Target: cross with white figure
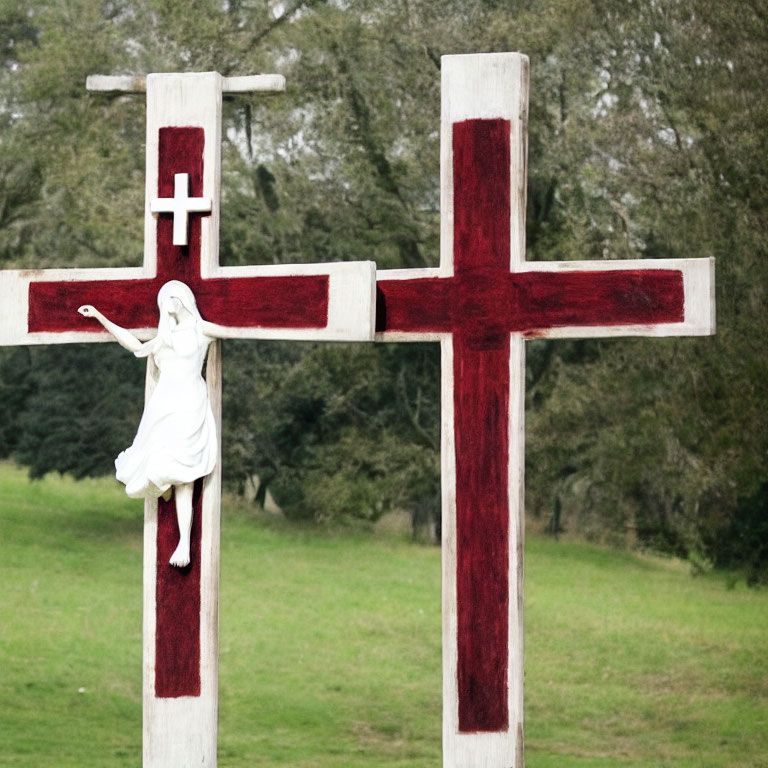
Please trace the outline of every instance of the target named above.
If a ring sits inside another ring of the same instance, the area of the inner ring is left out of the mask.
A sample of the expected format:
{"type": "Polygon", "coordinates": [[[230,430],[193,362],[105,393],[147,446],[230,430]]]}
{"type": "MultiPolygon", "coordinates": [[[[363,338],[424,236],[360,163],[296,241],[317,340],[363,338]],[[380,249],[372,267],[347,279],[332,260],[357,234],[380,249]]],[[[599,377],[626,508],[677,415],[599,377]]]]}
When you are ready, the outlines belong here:
{"type": "MultiPolygon", "coordinates": [[[[372,262],[234,267],[218,266],[222,92],[283,91],[284,78],[272,75],[227,78],[213,73],[153,74],[144,79],[89,77],[91,91],[146,90],[147,106],[145,245],[143,267],[129,268],[0,271],[0,345],[110,341],[100,324],[76,312],[82,305],[93,305],[115,323],[146,339],[157,324],[158,289],[170,280],[180,280],[191,288],[203,319],[232,338],[315,340],[372,340],[374,323],[375,266],[372,262]]],[[[168,564],[179,538],[173,500],[145,501],[144,546],[143,678],[143,768],[184,768],[201,765],[215,768],[217,755],[218,615],[221,465],[220,456],[212,473],[195,483],[192,501],[191,563],[183,569],[168,564]]],[[[205,381],[219,437],[221,433],[221,366],[220,341],[209,347],[205,381]]],[[[147,374],[147,399],[155,385],[151,360],[147,374]]]]}
{"type": "Polygon", "coordinates": [[[153,198],[149,207],[152,213],[173,213],[173,228],[172,245],[177,246],[188,244],[188,230],[189,214],[207,212],[211,211],[211,200],[207,197],[189,197],[189,173],[177,173],[174,177],[174,198],[153,198]]]}

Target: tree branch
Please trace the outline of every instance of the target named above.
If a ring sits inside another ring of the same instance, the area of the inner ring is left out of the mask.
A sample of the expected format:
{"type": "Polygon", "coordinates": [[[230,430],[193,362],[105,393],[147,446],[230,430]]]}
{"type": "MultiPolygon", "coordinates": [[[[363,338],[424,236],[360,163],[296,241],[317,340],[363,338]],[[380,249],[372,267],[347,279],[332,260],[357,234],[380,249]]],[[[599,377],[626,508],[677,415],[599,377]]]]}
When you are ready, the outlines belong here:
{"type": "Polygon", "coordinates": [[[246,51],[254,47],[273,32],[273,31],[292,19],[295,14],[304,8],[310,8],[318,3],[321,0],[296,0],[292,6],[287,9],[284,13],[250,38],[244,49],[246,51]]]}

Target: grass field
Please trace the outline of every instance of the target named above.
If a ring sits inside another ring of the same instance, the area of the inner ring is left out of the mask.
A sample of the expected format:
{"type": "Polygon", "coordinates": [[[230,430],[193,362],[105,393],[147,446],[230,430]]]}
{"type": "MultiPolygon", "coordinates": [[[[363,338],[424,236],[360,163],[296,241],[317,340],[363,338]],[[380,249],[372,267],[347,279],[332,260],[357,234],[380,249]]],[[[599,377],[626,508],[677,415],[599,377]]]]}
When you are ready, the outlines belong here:
{"type": "MultiPolygon", "coordinates": [[[[440,551],[398,539],[351,532],[314,530],[258,518],[231,504],[224,509],[222,554],[220,768],[293,766],[299,768],[440,767],[440,551]]],[[[529,537],[526,550],[526,759],[527,768],[603,768],[608,766],[670,768],[768,768],[768,592],[727,587],[724,576],[691,577],[681,564],[615,552],[584,544],[529,537]]],[[[68,768],[140,766],[141,505],[127,499],[116,484],[105,481],[77,483],[55,477],[31,484],[20,470],[0,462],[0,766],[68,768]]]]}

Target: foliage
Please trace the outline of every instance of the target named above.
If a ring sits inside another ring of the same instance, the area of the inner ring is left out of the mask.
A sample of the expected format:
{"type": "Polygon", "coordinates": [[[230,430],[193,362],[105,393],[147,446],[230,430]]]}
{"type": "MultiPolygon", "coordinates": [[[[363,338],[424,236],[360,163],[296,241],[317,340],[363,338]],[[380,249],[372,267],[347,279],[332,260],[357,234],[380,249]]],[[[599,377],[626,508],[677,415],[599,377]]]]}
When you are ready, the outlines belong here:
{"type": "MultiPolygon", "coordinates": [[[[82,93],[87,73],[217,69],[227,75],[281,70],[290,83],[285,96],[243,96],[226,103],[221,258],[226,264],[374,259],[380,268],[436,265],[438,256],[439,67],[442,53],[523,49],[531,57],[530,163],[527,234],[529,259],[716,256],[719,335],[713,339],[531,342],[528,357],[528,509],[543,525],[721,562],[720,541],[768,480],[763,339],[766,328],[766,112],[768,9],[763,0],[742,3],[531,0],[423,0],[372,2],[205,3],[194,0],[6,1],[0,3],[1,89],[0,116],[0,259],[8,266],[137,264],[141,248],[143,105],[134,97],[106,98],[82,93]]],[[[348,347],[266,344],[227,345],[225,470],[232,487],[242,487],[256,474],[272,488],[290,515],[321,519],[356,516],[370,519],[395,506],[432,514],[438,509],[438,354],[433,345],[348,347]]],[[[751,525],[744,561],[765,563],[765,531],[751,525]]],[[[0,396],[3,423],[15,423],[15,396],[0,396]]],[[[80,475],[108,463],[85,452],[80,475]]],[[[53,456],[44,468],[74,469],[53,456]]],[[[106,441],[93,440],[93,451],[108,454],[106,441]]],[[[25,393],[32,385],[5,371],[25,393]]]]}
{"type": "Polygon", "coordinates": [[[416,347],[398,350],[352,345],[308,345],[305,351],[292,344],[259,345],[255,359],[248,341],[227,346],[226,408],[234,428],[230,433],[233,446],[248,446],[248,450],[229,459],[235,472],[244,477],[257,475],[289,516],[319,520],[358,518],[373,520],[392,508],[411,508],[414,515],[428,520],[436,511],[439,437],[436,430],[438,397],[435,391],[439,377],[438,357],[416,347]],[[414,380],[431,384],[426,391],[407,391],[414,380]],[[350,369],[360,371],[350,382],[350,369]]]}
{"type": "Polygon", "coordinates": [[[52,470],[70,473],[76,478],[114,473],[114,457],[130,444],[141,414],[143,374],[136,360],[115,345],[82,344],[69,347],[54,346],[49,349],[18,348],[11,351],[0,371],[0,402],[4,415],[0,432],[0,454],[11,454],[30,469],[30,476],[37,479],[52,470]]]}
{"type": "MultiPolygon", "coordinates": [[[[759,370],[767,318],[763,294],[768,280],[763,217],[768,167],[754,149],[764,138],[760,126],[768,106],[760,81],[764,61],[755,55],[768,33],[760,3],[741,8],[720,5],[663,3],[647,8],[621,25],[615,11],[606,6],[613,46],[604,62],[603,82],[623,84],[597,132],[595,149],[609,161],[592,165],[591,179],[615,212],[613,233],[625,239],[626,252],[651,256],[714,255],[717,259],[718,334],[714,339],[591,343],[590,358],[577,366],[554,364],[534,391],[531,420],[532,505],[545,514],[550,499],[542,492],[548,484],[571,510],[569,524],[599,536],[623,534],[627,528],[644,543],[682,554],[697,553],[721,562],[721,535],[739,513],[740,498],[752,497],[765,481],[768,426],[763,404],[768,393],[759,370]]],[[[745,559],[763,551],[764,531],[751,529],[758,539],[744,548],[745,559]]]]}

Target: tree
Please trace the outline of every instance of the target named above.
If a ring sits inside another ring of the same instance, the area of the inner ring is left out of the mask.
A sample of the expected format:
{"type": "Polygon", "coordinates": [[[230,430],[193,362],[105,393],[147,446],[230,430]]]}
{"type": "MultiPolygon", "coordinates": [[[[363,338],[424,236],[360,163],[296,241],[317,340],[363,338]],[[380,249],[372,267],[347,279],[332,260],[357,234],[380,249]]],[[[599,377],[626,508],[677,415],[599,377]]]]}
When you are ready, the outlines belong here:
{"type": "MultiPolygon", "coordinates": [[[[765,194],[765,51],[768,12],[762,0],[728,4],[602,0],[576,4],[563,0],[423,0],[368,2],[223,3],[79,0],[64,7],[49,3],[1,6],[4,51],[0,173],[7,182],[0,217],[0,257],[9,265],[138,264],[142,202],[142,106],[139,99],[83,96],[85,74],[216,68],[227,75],[276,70],[288,75],[289,91],[278,98],[240,97],[226,104],[221,259],[229,264],[371,258],[382,268],[438,264],[438,144],[440,55],[465,51],[524,50],[532,61],[528,222],[528,259],[710,256],[717,257],[719,332],[715,340],[534,342],[528,346],[528,510],[546,520],[557,507],[561,525],[591,536],[645,544],[722,563],[717,544],[731,530],[742,530],[760,553],[764,534],[750,522],[766,482],[765,378],[762,374],[761,332],[766,323],[765,194]]],[[[235,486],[258,474],[293,515],[375,517],[389,507],[437,510],[439,404],[436,345],[322,347],[264,343],[225,349],[225,472],[235,486]]]]}

